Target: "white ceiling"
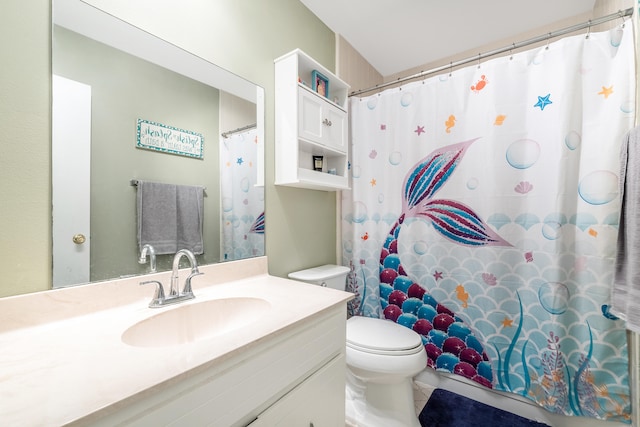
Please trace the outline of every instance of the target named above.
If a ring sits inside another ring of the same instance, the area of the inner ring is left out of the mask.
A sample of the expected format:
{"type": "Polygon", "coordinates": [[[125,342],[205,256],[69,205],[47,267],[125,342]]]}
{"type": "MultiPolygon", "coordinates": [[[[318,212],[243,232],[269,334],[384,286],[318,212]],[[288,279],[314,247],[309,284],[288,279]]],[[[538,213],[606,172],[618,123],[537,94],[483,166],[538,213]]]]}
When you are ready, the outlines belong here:
{"type": "Polygon", "coordinates": [[[380,0],[299,0],[332,30],[343,37],[381,74],[385,76],[437,61],[455,54],[505,39],[592,11],[596,0],[380,0]]]}

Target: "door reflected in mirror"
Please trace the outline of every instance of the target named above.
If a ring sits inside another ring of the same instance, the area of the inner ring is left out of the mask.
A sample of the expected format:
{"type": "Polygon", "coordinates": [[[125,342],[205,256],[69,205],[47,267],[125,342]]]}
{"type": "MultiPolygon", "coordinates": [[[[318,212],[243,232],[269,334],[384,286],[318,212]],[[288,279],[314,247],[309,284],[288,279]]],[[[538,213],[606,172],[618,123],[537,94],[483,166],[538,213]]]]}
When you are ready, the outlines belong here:
{"type": "MultiPolygon", "coordinates": [[[[136,191],[132,179],[205,188],[202,206],[202,237],[204,252],[198,256],[198,264],[205,264],[264,255],[263,128],[264,112],[262,88],[77,0],[54,0],[53,5],[52,69],[54,74],[52,143],[54,287],[141,274],[149,272],[149,264],[139,264],[139,251],[136,191]],[[182,154],[179,150],[160,150],[137,147],[137,123],[139,119],[158,124],[179,139],[190,132],[202,136],[202,158],[182,154]],[[85,235],[84,243],[74,243],[73,235],[85,235]]],[[[158,271],[171,269],[172,254],[157,256],[158,271]]],[[[155,215],[169,215],[169,209],[160,205],[155,215]]]]}

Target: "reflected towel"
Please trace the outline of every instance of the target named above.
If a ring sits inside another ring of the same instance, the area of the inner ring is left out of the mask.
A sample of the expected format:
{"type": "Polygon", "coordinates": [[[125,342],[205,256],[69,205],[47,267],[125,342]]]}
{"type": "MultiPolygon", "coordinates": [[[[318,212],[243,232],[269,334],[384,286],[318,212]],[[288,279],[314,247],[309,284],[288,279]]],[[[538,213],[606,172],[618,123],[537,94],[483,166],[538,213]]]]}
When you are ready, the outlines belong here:
{"type": "Polygon", "coordinates": [[[152,245],[157,254],[170,254],[175,253],[180,249],[189,249],[195,254],[202,254],[204,250],[202,233],[203,225],[203,200],[204,188],[197,186],[187,186],[140,181],[137,185],[137,232],[138,244],[140,249],[146,244],[152,245]]]}
{"type": "Polygon", "coordinates": [[[203,203],[204,187],[196,186],[188,186],[178,185],[176,188],[176,203],[177,219],[176,223],[177,229],[177,245],[178,249],[190,249],[195,255],[199,255],[204,252],[203,243],[203,203]]]}
{"type": "Polygon", "coordinates": [[[616,267],[612,297],[611,313],[627,321],[627,329],[640,333],[640,265],[638,261],[640,257],[640,128],[635,128],[628,133],[623,141],[620,154],[621,167],[619,179],[619,190],[622,203],[621,210],[621,215],[618,233],[618,248],[616,262],[616,267]]]}

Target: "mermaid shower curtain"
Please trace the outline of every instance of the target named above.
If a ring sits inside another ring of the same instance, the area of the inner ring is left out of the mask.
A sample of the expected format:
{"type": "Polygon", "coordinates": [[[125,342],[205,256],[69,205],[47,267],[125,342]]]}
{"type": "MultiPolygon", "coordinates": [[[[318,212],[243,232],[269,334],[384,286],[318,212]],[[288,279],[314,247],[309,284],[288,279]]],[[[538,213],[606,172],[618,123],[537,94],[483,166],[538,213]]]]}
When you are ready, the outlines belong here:
{"type": "Polygon", "coordinates": [[[257,134],[255,129],[245,132],[232,134],[220,139],[222,225],[221,246],[222,261],[238,260],[251,257],[264,255],[264,188],[256,185],[257,181],[257,134]]]}
{"type": "Polygon", "coordinates": [[[619,149],[623,136],[634,125],[634,48],[631,24],[610,31],[567,38],[543,47],[483,63],[367,97],[351,100],[352,158],[352,191],[343,193],[343,261],[353,269],[347,285],[357,295],[351,306],[353,314],[390,319],[421,334],[429,358],[428,365],[437,370],[461,375],[487,387],[520,394],[555,413],[629,422],[628,358],[624,323],[608,312],[620,205],[618,191],[619,149]]]}

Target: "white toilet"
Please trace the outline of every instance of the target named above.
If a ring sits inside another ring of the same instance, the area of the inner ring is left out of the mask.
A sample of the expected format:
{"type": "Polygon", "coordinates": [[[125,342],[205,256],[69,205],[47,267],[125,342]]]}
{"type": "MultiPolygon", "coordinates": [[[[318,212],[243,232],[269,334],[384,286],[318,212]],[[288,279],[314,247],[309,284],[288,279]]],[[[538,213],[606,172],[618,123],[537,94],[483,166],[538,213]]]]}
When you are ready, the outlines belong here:
{"type": "MultiPolygon", "coordinates": [[[[420,427],[414,406],[412,378],[425,368],[427,363],[427,356],[420,336],[412,330],[388,320],[357,316],[347,319],[346,342],[347,381],[346,386],[346,420],[357,427],[420,427]]],[[[341,290],[345,289],[346,277],[350,268],[334,265],[324,265],[288,274],[289,278],[341,290]]]]}

